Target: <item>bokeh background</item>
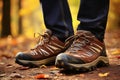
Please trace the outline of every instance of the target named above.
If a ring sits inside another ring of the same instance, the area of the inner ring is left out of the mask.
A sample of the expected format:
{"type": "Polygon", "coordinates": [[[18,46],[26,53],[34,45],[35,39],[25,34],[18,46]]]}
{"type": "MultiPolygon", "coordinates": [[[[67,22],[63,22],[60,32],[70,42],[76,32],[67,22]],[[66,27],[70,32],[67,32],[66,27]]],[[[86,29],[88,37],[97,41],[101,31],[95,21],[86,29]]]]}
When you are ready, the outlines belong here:
{"type": "MultiPolygon", "coordinates": [[[[0,0],[0,37],[8,37],[6,36],[10,35],[14,37],[21,35],[23,35],[27,37],[33,38],[33,34],[38,32],[42,34],[45,29],[44,21],[43,18],[41,5],[39,1],[40,0],[0,0]]],[[[110,0],[110,6],[109,15],[108,19],[107,30],[115,29],[120,27],[120,0],[110,0]]],[[[79,22],[77,20],[77,14],[80,0],[68,0],[70,7],[73,19],[73,22],[74,30],[76,30],[76,28],[79,22]]]]}

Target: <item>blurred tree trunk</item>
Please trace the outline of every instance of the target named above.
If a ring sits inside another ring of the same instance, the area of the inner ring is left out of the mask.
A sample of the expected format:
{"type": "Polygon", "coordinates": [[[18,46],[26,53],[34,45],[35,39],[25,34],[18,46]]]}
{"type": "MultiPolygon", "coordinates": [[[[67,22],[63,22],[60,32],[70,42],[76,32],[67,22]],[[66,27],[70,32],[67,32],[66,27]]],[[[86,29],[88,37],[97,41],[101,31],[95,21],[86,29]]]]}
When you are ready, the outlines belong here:
{"type": "MultiPolygon", "coordinates": [[[[22,34],[22,18],[23,17],[19,16],[19,27],[18,34],[22,34]]],[[[21,8],[21,1],[23,0],[19,0],[19,11],[21,8]]]]}
{"type": "Polygon", "coordinates": [[[10,20],[10,0],[3,0],[3,10],[2,8],[3,12],[2,23],[2,28],[1,37],[5,37],[9,35],[11,35],[11,31],[10,20]]]}

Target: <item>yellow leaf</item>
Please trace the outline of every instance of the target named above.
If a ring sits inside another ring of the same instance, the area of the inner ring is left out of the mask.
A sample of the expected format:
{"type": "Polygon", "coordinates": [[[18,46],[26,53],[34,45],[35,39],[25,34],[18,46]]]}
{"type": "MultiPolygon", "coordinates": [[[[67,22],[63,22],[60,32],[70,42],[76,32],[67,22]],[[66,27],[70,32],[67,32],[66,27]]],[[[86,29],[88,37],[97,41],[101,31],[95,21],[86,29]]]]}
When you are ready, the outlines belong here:
{"type": "Polygon", "coordinates": [[[41,65],[40,68],[47,68],[47,66],[45,65],[41,65]]]}
{"type": "Polygon", "coordinates": [[[109,74],[109,72],[105,72],[107,73],[99,73],[98,76],[101,77],[107,77],[109,74]]]}
{"type": "Polygon", "coordinates": [[[53,70],[58,70],[60,68],[55,67],[53,67],[49,69],[53,70]]]}
{"type": "Polygon", "coordinates": [[[117,50],[114,50],[111,54],[115,55],[119,55],[120,53],[120,49],[115,49],[117,50]]]}

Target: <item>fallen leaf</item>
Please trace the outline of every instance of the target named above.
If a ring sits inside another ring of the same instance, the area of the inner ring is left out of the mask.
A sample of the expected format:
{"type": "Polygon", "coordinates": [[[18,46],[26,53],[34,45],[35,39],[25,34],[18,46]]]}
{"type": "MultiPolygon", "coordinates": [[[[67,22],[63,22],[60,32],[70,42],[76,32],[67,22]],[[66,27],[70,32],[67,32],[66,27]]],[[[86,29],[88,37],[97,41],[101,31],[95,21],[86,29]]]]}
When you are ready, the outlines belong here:
{"type": "Polygon", "coordinates": [[[45,79],[49,78],[49,75],[47,74],[39,74],[33,77],[36,79],[45,79]]]}
{"type": "Polygon", "coordinates": [[[115,55],[119,55],[120,53],[120,49],[117,49],[113,51],[112,52],[111,54],[115,55]]]}
{"type": "Polygon", "coordinates": [[[47,68],[47,66],[45,65],[41,65],[40,68],[47,68]]]}
{"type": "Polygon", "coordinates": [[[60,72],[57,70],[53,70],[49,72],[52,74],[56,74],[56,75],[60,72]]]}
{"type": "Polygon", "coordinates": [[[12,78],[23,78],[23,76],[18,73],[13,73],[9,76],[12,78]]]}
{"type": "Polygon", "coordinates": [[[19,69],[20,70],[26,70],[30,68],[28,67],[20,66],[19,69]]]}
{"type": "Polygon", "coordinates": [[[99,73],[98,76],[101,77],[107,77],[109,74],[109,72],[105,72],[107,73],[99,73]]]}
{"type": "Polygon", "coordinates": [[[53,70],[58,70],[60,68],[55,67],[53,67],[49,69],[53,70]]]}
{"type": "Polygon", "coordinates": [[[8,69],[9,68],[13,67],[12,64],[8,64],[6,65],[8,69]]]}
{"type": "Polygon", "coordinates": [[[6,74],[0,74],[0,77],[2,77],[6,76],[6,74]]]}
{"type": "Polygon", "coordinates": [[[120,55],[119,55],[115,57],[118,59],[120,59],[120,55]]]}

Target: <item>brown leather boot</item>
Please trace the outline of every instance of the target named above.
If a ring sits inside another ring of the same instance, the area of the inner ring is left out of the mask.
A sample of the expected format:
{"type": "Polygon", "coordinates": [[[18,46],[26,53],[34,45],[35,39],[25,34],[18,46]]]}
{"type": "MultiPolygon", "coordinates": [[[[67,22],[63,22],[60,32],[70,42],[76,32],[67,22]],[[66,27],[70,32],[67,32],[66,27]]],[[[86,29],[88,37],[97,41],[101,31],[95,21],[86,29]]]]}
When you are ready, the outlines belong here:
{"type": "Polygon", "coordinates": [[[21,52],[17,53],[16,57],[16,61],[15,62],[21,65],[28,66],[38,66],[44,64],[48,64],[55,61],[56,56],[60,53],[64,51],[69,47],[71,43],[70,41],[66,41],[65,43],[61,42],[56,36],[52,35],[52,32],[49,30],[47,30],[42,37],[40,41],[36,46],[34,49],[29,50],[25,52],[21,52]]]}
{"type": "Polygon", "coordinates": [[[90,70],[99,65],[104,66],[102,65],[107,65],[109,63],[108,59],[106,55],[105,47],[104,43],[100,42],[91,32],[82,30],[78,30],[76,35],[72,36],[69,38],[68,39],[74,38],[74,40],[72,44],[65,52],[60,54],[56,57],[56,61],[55,63],[57,67],[62,68],[74,70],[90,70]]]}

